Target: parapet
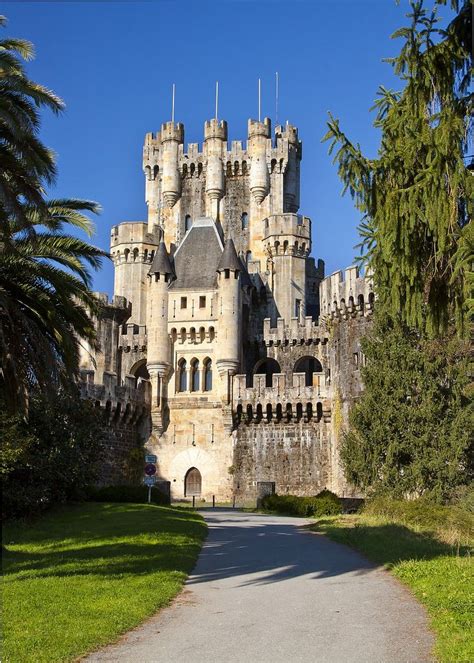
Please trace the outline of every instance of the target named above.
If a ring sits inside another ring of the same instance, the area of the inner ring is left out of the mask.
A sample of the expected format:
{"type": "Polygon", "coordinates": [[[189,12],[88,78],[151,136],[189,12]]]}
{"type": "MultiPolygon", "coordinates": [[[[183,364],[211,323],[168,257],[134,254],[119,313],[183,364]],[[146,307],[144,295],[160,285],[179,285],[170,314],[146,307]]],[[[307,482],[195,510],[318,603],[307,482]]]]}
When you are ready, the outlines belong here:
{"type": "Polygon", "coordinates": [[[251,139],[258,136],[263,136],[266,138],[271,138],[271,122],[270,118],[266,117],[263,122],[257,120],[251,119],[248,120],[248,138],[251,139]]]}
{"type": "Polygon", "coordinates": [[[343,272],[338,271],[327,277],[320,283],[320,305],[321,315],[325,317],[350,317],[354,315],[366,315],[372,312],[375,298],[373,287],[373,280],[370,275],[361,277],[357,266],[351,266],[343,272]]]}
{"type": "Polygon", "coordinates": [[[149,412],[151,404],[151,384],[146,380],[138,380],[133,376],[125,376],[123,385],[118,384],[117,375],[112,372],[104,371],[102,384],[94,383],[94,370],[81,370],[79,385],[81,398],[92,401],[96,406],[104,409],[109,423],[113,421],[129,424],[137,423],[149,412]]]}
{"type": "Polygon", "coordinates": [[[112,226],[111,231],[111,249],[121,244],[142,244],[159,245],[162,233],[161,229],[156,225],[150,234],[147,222],[134,222],[128,221],[112,226]]]}
{"type": "Polygon", "coordinates": [[[290,378],[283,373],[275,373],[272,377],[272,386],[266,386],[266,375],[253,375],[253,386],[247,386],[247,375],[236,375],[233,379],[233,409],[237,416],[238,424],[242,418],[248,423],[274,423],[298,421],[304,420],[306,423],[314,417],[318,422],[322,419],[326,422],[330,420],[331,410],[331,402],[329,398],[329,386],[323,373],[313,373],[313,385],[306,385],[306,375],[302,373],[294,373],[290,378]]]}
{"type": "Polygon", "coordinates": [[[227,141],[227,123],[224,119],[220,121],[215,118],[205,122],[204,127],[204,134],[205,140],[216,138],[223,141],[227,141]]]}
{"type": "Polygon", "coordinates": [[[311,229],[311,218],[293,213],[285,213],[272,215],[264,219],[264,239],[274,245],[277,254],[283,252],[283,239],[287,236],[292,236],[298,238],[306,242],[306,246],[310,251],[311,229]]]}
{"type": "Polygon", "coordinates": [[[284,127],[280,125],[275,128],[275,139],[276,143],[282,140],[287,140],[289,144],[298,145],[300,142],[298,138],[298,129],[294,126],[288,123],[284,127]]]}
{"type": "Polygon", "coordinates": [[[145,352],[147,345],[146,325],[139,325],[131,323],[122,326],[122,332],[119,336],[118,343],[118,348],[125,352],[135,351],[136,352],[145,352]]]}
{"type": "Polygon", "coordinates": [[[313,345],[324,344],[328,342],[328,335],[326,330],[314,322],[311,316],[306,316],[302,322],[296,317],[290,319],[288,325],[283,318],[278,318],[277,323],[277,327],[271,327],[271,318],[266,318],[263,323],[263,337],[265,345],[269,346],[315,344],[313,345]]]}
{"type": "Polygon", "coordinates": [[[161,143],[172,140],[182,143],[184,142],[184,125],[181,123],[176,123],[169,121],[161,125],[161,129],[160,133],[161,139],[161,143]]]}
{"type": "Polygon", "coordinates": [[[129,318],[131,314],[131,303],[129,303],[125,297],[121,296],[115,295],[109,300],[108,293],[94,292],[95,297],[98,299],[102,306],[100,317],[105,318],[111,317],[119,323],[129,318]]]}

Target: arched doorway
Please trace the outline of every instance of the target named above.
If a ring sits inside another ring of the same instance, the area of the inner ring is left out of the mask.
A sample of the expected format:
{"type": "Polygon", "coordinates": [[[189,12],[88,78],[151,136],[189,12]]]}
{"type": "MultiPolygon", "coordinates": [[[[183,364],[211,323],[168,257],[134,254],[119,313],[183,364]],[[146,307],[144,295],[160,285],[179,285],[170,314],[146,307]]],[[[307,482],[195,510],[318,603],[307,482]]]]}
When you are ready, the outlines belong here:
{"type": "Polygon", "coordinates": [[[185,497],[193,496],[197,497],[201,495],[202,483],[202,479],[201,474],[197,468],[193,467],[188,470],[185,476],[185,497]]]}

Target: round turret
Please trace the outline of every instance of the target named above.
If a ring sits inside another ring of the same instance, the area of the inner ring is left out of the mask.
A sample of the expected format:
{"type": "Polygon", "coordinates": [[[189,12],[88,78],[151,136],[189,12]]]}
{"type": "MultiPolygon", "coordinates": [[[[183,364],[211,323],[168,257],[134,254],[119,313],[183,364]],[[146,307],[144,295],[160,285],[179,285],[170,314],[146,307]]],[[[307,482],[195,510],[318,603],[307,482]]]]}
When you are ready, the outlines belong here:
{"type": "Polygon", "coordinates": [[[178,165],[178,146],[184,142],[184,127],[181,123],[167,122],[162,125],[160,134],[162,149],[163,168],[162,189],[163,198],[168,208],[172,208],[181,195],[181,180],[178,165]]]}
{"type": "Polygon", "coordinates": [[[250,190],[257,204],[261,204],[269,192],[270,184],[270,179],[266,156],[267,141],[270,137],[271,133],[271,123],[269,118],[265,118],[264,123],[253,120],[249,120],[248,127],[248,151],[251,157],[250,180],[250,190]]]}
{"type": "Polygon", "coordinates": [[[242,266],[235,249],[232,239],[228,239],[225,244],[224,250],[216,270],[218,274],[218,283],[220,303],[219,308],[220,313],[219,328],[219,357],[217,363],[217,367],[221,375],[233,375],[237,372],[239,365],[239,346],[241,331],[240,298],[240,290],[239,275],[242,270],[242,266]]]}
{"type": "MultiPolygon", "coordinates": [[[[225,191],[224,170],[222,159],[222,155],[227,141],[227,122],[215,119],[206,122],[204,126],[205,143],[204,144],[204,151],[207,157],[206,186],[206,192],[211,201],[219,201],[223,196],[225,191]]],[[[217,217],[217,210],[211,210],[212,216],[217,217]]]]}

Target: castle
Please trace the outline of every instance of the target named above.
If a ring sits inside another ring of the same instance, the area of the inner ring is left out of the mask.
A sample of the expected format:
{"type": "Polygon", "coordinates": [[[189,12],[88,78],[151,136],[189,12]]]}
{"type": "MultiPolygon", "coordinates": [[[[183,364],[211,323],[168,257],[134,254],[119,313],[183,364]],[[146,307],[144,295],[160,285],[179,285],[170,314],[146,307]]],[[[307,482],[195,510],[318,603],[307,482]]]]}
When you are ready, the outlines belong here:
{"type": "Polygon", "coordinates": [[[364,361],[359,342],[370,321],[374,298],[370,279],[361,278],[356,267],[324,277],[324,262],[310,257],[312,245],[311,219],[298,214],[302,145],[294,125],[277,126],[272,137],[270,119],[249,120],[247,144],[228,140],[226,122],[213,119],[204,124],[204,143],[184,145],[184,125],[167,121],[158,133],[146,135],[143,153],[148,218],[146,222],[122,222],[111,229],[111,254],[115,268],[114,299],[109,303],[103,294],[104,310],[97,321],[100,351],[84,350],[82,360],[82,393],[104,408],[109,424],[115,425],[116,449],[142,444],[158,457],[158,476],[169,483],[173,499],[196,497],[244,501],[254,499],[261,488],[273,483],[277,492],[312,496],[326,487],[341,495],[351,495],[339,462],[340,438],[351,404],[361,391],[360,368],[364,361]]]}

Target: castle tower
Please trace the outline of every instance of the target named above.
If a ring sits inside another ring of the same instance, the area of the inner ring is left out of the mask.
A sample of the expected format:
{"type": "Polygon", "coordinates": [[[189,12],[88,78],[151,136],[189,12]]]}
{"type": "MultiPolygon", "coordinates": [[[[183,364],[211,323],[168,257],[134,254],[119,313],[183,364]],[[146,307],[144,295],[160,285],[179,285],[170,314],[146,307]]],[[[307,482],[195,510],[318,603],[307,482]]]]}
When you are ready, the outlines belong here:
{"type": "Polygon", "coordinates": [[[133,305],[129,322],[139,325],[145,325],[147,314],[147,292],[146,283],[150,262],[159,244],[161,236],[161,231],[159,227],[154,225],[150,233],[148,223],[130,222],[125,222],[112,227],[111,236],[111,254],[114,265],[114,293],[119,296],[124,297],[133,305]]]}
{"type": "Polygon", "coordinates": [[[159,225],[160,221],[160,168],[159,164],[161,143],[161,136],[159,132],[154,137],[152,133],[146,133],[143,151],[143,169],[145,176],[145,198],[148,209],[148,232],[152,233],[155,225],[159,225]]]}
{"type": "Polygon", "coordinates": [[[152,386],[152,422],[154,428],[161,432],[163,427],[164,402],[166,398],[165,388],[168,375],[172,366],[171,361],[170,343],[168,333],[168,286],[175,276],[164,242],[161,242],[155,255],[149,271],[149,286],[148,290],[149,302],[147,320],[147,366],[152,386]]]}
{"type": "Polygon", "coordinates": [[[218,339],[218,351],[217,368],[223,383],[223,389],[221,396],[227,405],[230,401],[231,395],[230,391],[231,383],[231,377],[237,373],[240,364],[241,316],[240,288],[239,275],[241,271],[241,264],[237,255],[232,239],[228,239],[225,244],[223,253],[217,267],[219,297],[218,312],[219,316],[218,339]]]}
{"type": "Polygon", "coordinates": [[[271,284],[275,305],[274,318],[284,318],[288,321],[295,317],[302,319],[306,313],[306,281],[307,261],[311,248],[311,223],[309,218],[294,214],[288,213],[273,215],[264,220],[264,243],[267,254],[270,258],[271,276],[271,284]]]}
{"type": "Polygon", "coordinates": [[[224,195],[225,191],[223,156],[225,154],[227,138],[227,122],[213,119],[205,123],[204,128],[204,134],[205,138],[204,147],[204,153],[207,159],[206,188],[206,216],[219,220],[219,202],[224,195]]]}

